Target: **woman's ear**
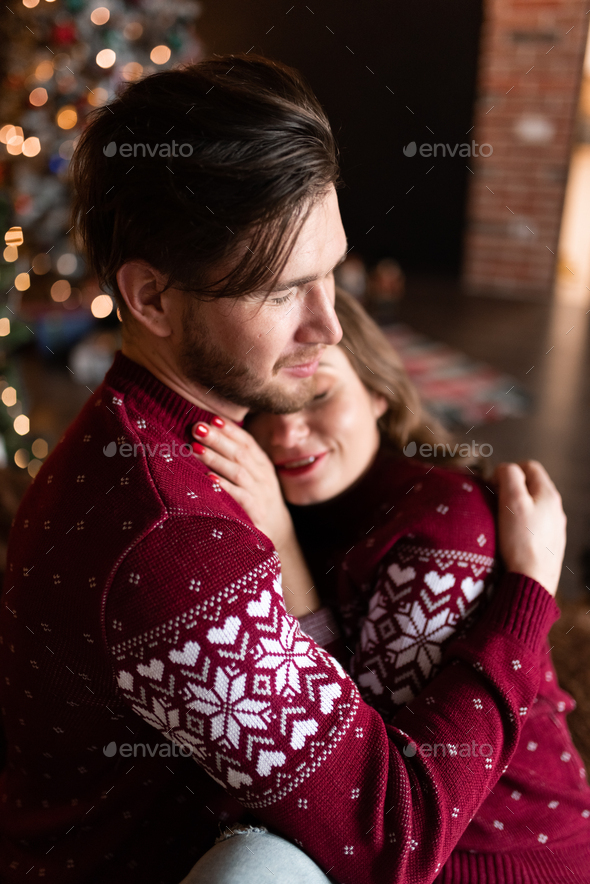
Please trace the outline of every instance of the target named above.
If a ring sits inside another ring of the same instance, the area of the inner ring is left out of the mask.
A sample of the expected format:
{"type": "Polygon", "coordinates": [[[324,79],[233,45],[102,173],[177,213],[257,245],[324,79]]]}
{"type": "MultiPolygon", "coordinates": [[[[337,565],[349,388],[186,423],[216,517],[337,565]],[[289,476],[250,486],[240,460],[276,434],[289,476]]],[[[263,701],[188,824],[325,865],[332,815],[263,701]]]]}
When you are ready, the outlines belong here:
{"type": "Polygon", "coordinates": [[[376,419],[379,419],[387,410],[389,406],[389,403],[385,396],[372,392],[371,396],[373,412],[376,419]]]}

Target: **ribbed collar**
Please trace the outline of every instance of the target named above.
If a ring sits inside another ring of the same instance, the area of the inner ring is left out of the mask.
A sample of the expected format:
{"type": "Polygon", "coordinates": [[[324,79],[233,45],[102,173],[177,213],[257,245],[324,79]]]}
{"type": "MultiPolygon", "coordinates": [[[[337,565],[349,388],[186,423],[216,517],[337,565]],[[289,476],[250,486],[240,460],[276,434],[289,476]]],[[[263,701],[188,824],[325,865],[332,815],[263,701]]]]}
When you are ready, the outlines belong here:
{"type": "Polygon", "coordinates": [[[112,365],[105,377],[105,383],[132,398],[137,404],[138,409],[166,431],[173,430],[178,439],[186,440],[191,438],[190,430],[193,424],[199,421],[210,422],[215,413],[201,409],[167,386],[152,374],[149,370],[125,356],[121,351],[117,351],[112,365]]]}

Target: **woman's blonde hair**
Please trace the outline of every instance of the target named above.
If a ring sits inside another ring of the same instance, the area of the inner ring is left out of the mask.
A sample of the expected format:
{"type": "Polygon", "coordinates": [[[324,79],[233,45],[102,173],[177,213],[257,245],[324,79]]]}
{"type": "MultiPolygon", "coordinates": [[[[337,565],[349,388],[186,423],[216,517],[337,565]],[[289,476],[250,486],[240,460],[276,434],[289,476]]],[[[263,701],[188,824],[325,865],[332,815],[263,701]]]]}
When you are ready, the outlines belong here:
{"type": "MultiPolygon", "coordinates": [[[[368,390],[385,398],[387,402],[387,409],[378,421],[382,440],[400,451],[412,442],[416,443],[417,451],[413,456],[435,462],[451,462],[458,459],[446,453],[446,443],[450,442],[452,437],[424,408],[418,392],[409,377],[400,358],[382,331],[354,297],[336,285],[335,309],[343,331],[343,337],[338,345],[344,349],[351,364],[360,379],[368,390]],[[432,456],[420,456],[419,449],[424,442],[432,447],[432,456]],[[441,457],[439,452],[445,445],[445,454],[441,457]],[[438,443],[438,450],[433,447],[438,443]]],[[[464,465],[467,460],[461,458],[464,465]]]]}

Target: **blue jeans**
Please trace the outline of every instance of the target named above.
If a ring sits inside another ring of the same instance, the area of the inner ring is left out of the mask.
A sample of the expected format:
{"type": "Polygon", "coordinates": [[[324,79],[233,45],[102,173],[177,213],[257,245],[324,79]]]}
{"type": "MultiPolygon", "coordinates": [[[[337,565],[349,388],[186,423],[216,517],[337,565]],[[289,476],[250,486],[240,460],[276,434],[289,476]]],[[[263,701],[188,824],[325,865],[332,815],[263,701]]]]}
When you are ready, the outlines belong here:
{"type": "Polygon", "coordinates": [[[215,845],[203,855],[180,884],[272,884],[328,884],[326,875],[305,852],[281,837],[271,833],[265,827],[236,824],[215,840],[215,845]]]}

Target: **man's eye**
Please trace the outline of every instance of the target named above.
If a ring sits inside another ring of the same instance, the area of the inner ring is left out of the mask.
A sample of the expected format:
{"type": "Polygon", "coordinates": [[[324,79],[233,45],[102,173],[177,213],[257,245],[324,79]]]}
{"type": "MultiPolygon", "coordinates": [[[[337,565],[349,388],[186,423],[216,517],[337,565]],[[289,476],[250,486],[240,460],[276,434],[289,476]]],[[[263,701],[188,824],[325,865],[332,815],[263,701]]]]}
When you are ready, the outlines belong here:
{"type": "Polygon", "coordinates": [[[326,397],[328,391],[327,390],[323,392],[318,394],[317,394],[313,397],[313,401],[320,400],[326,397]]]}
{"type": "Polygon", "coordinates": [[[275,306],[280,306],[289,302],[291,297],[291,292],[285,296],[278,298],[274,298],[270,299],[270,303],[271,303],[275,306]]]}

